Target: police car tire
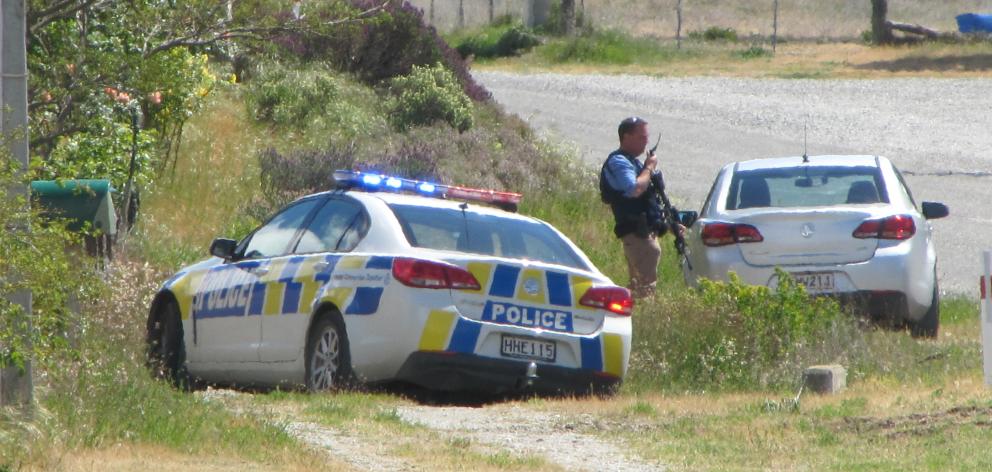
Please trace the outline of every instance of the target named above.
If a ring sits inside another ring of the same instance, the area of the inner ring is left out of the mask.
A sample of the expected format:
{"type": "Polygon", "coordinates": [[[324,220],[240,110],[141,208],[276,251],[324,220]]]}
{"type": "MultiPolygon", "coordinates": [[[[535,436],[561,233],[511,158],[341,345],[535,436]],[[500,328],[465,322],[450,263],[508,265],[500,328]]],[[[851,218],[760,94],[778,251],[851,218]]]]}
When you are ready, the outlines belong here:
{"type": "Polygon", "coordinates": [[[940,299],[939,290],[935,282],[933,296],[931,305],[927,312],[920,320],[910,323],[910,332],[912,337],[917,338],[935,338],[939,330],[939,303],[940,299]]]}
{"type": "Polygon", "coordinates": [[[305,363],[305,381],[306,389],[311,392],[330,391],[348,387],[351,381],[352,375],[348,340],[347,335],[339,316],[336,312],[325,312],[320,315],[312,327],[306,347],[305,363]]]}
{"type": "Polygon", "coordinates": [[[174,387],[186,390],[191,387],[185,364],[185,351],[182,328],[179,311],[175,301],[170,300],[163,303],[154,318],[149,338],[148,362],[154,376],[161,379],[168,380],[174,387]]]}

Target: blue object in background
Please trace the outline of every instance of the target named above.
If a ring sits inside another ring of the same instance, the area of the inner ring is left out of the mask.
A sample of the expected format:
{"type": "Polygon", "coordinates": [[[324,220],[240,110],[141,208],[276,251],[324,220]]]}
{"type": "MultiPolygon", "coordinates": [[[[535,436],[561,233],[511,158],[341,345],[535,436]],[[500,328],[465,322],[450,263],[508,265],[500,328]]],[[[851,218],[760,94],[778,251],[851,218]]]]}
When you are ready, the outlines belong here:
{"type": "Polygon", "coordinates": [[[956,18],[960,32],[964,33],[987,32],[992,33],[992,14],[985,14],[967,13],[956,16],[956,18]]]}

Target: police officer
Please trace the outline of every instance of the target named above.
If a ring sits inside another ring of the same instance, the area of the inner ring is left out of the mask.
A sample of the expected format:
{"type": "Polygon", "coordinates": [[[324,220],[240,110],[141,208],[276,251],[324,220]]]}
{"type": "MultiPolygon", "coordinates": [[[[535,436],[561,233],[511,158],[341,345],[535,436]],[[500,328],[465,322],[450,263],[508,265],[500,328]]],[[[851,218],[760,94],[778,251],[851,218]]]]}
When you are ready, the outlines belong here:
{"type": "Polygon", "coordinates": [[[601,196],[604,202],[610,204],[615,220],[614,233],[621,240],[628,265],[630,280],[628,287],[636,298],[651,296],[654,292],[657,281],[657,267],[661,253],[657,238],[667,230],[658,201],[651,186],[652,173],[656,172],[657,157],[649,151],[643,163],[637,158],[646,150],[649,139],[648,123],[639,117],[630,117],[621,121],[618,128],[620,147],[609,155],[601,169],[600,182],[601,196]]]}

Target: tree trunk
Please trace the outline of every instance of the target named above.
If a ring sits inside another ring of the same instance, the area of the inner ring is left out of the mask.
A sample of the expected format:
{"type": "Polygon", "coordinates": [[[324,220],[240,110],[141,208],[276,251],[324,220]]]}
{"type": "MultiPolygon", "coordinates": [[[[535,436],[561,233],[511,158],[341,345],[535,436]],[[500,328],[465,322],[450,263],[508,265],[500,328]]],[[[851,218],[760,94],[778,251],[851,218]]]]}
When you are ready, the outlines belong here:
{"type": "Polygon", "coordinates": [[[886,44],[891,44],[893,40],[892,32],[886,24],[887,10],[887,0],[871,0],[872,4],[872,39],[874,43],[879,45],[886,44]]]}
{"type": "Polygon", "coordinates": [[[575,0],[561,0],[562,30],[566,36],[572,36],[575,32],[576,19],[575,12],[575,0]]]}

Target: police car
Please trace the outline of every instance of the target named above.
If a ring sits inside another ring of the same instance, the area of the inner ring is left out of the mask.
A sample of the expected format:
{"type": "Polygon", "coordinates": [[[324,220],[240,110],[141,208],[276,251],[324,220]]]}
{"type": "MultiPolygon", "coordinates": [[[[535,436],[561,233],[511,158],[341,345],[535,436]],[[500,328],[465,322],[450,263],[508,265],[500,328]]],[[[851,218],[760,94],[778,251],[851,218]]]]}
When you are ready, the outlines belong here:
{"type": "Polygon", "coordinates": [[[217,238],[209,249],[213,257],[183,269],[166,281],[152,303],[146,329],[150,365],[157,374],[178,384],[193,379],[214,383],[300,385],[311,391],[335,389],[353,382],[408,381],[431,389],[503,392],[525,389],[560,392],[606,391],[619,385],[627,369],[630,349],[632,299],[629,292],[605,277],[573,243],[546,222],[515,214],[520,194],[442,185],[361,172],[335,172],[336,190],[300,197],[239,242],[217,238]]]}

